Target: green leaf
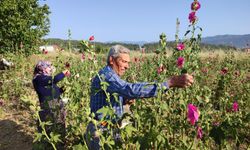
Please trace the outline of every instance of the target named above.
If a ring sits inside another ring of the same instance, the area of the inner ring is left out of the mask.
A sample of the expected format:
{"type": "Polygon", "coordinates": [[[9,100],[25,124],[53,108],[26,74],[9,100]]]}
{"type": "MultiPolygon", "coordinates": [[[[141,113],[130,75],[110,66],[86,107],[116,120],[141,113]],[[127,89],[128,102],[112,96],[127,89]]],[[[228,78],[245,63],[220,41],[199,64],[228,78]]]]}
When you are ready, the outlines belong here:
{"type": "Polygon", "coordinates": [[[190,33],[190,29],[189,31],[188,29],[184,35],[185,36],[190,33]]]}

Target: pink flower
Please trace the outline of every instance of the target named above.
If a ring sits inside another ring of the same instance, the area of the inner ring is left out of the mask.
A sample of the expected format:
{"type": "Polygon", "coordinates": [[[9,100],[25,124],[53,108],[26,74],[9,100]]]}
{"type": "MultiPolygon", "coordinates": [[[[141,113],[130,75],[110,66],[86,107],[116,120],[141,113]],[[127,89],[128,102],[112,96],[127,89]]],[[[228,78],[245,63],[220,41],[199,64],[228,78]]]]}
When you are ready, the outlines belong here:
{"type": "Polygon", "coordinates": [[[4,103],[2,99],[0,99],[0,106],[3,106],[4,103]]]}
{"type": "Polygon", "coordinates": [[[182,68],[184,64],[185,59],[182,57],[180,57],[178,58],[176,63],[177,63],[178,68],[182,68]]]}
{"type": "Polygon", "coordinates": [[[89,41],[93,41],[95,39],[94,36],[91,36],[89,39],[89,41]]]}
{"type": "Polygon", "coordinates": [[[141,51],[143,55],[145,52],[145,48],[142,48],[141,51]]]}
{"type": "Polygon", "coordinates": [[[203,68],[202,67],[201,72],[206,73],[208,73],[208,69],[207,68],[203,68]]]}
{"type": "Polygon", "coordinates": [[[139,58],[135,57],[134,60],[135,63],[137,63],[141,60],[139,58]]]}
{"type": "Polygon", "coordinates": [[[191,104],[188,104],[188,119],[192,125],[195,125],[195,122],[197,122],[199,117],[199,115],[197,107],[191,104]]]}
{"type": "Polygon", "coordinates": [[[86,60],[85,59],[85,55],[86,54],[82,53],[81,58],[82,61],[86,60]]]}
{"type": "Polygon", "coordinates": [[[197,139],[201,139],[203,134],[202,128],[198,126],[197,127],[197,139]]]}
{"type": "Polygon", "coordinates": [[[43,49],[43,54],[48,54],[48,50],[43,49]]]}
{"type": "Polygon", "coordinates": [[[227,74],[228,70],[228,69],[229,68],[225,67],[221,69],[221,74],[223,75],[227,74]]]}
{"type": "Polygon", "coordinates": [[[239,111],[239,107],[237,102],[235,101],[232,106],[232,108],[234,112],[239,111]]]}
{"type": "Polygon", "coordinates": [[[238,70],[234,72],[235,77],[236,76],[240,76],[240,70],[239,72],[238,70]]]}
{"type": "Polygon", "coordinates": [[[160,65],[157,69],[157,73],[159,74],[164,71],[164,67],[161,63],[160,65]]]}
{"type": "Polygon", "coordinates": [[[191,10],[196,11],[199,9],[200,9],[201,6],[199,2],[197,1],[196,1],[192,3],[191,6],[191,10]]]}
{"type": "Polygon", "coordinates": [[[178,46],[176,48],[180,51],[184,50],[185,46],[184,43],[180,43],[176,45],[178,46]]]}
{"type": "Polygon", "coordinates": [[[217,127],[221,124],[219,122],[215,121],[214,123],[213,121],[213,126],[217,126],[217,127]]]}
{"type": "Polygon", "coordinates": [[[191,12],[189,15],[189,20],[191,24],[192,22],[192,24],[197,20],[196,13],[195,12],[191,12]]]}

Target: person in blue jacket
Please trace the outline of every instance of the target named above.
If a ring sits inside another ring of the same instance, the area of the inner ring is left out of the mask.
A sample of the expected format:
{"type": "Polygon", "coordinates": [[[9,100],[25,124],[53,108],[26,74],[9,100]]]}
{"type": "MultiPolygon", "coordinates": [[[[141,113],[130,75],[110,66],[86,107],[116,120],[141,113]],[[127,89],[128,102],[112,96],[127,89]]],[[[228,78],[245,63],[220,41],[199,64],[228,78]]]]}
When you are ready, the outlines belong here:
{"type": "MultiPolygon", "coordinates": [[[[136,99],[145,98],[156,97],[159,92],[165,93],[171,88],[184,88],[188,87],[192,85],[194,81],[193,76],[188,74],[184,74],[167,78],[166,78],[165,82],[160,83],[152,82],[144,82],[130,83],[126,81],[121,78],[125,73],[129,67],[130,59],[130,50],[122,45],[115,45],[110,48],[107,59],[107,65],[99,71],[98,75],[94,76],[92,80],[91,86],[90,101],[90,106],[91,112],[95,115],[94,119],[102,122],[96,126],[94,123],[90,122],[87,127],[85,137],[86,142],[89,149],[93,150],[97,150],[101,149],[100,140],[100,132],[103,133],[108,131],[108,123],[104,119],[109,120],[109,116],[103,116],[103,114],[97,111],[105,107],[111,106],[114,111],[115,115],[111,121],[117,123],[120,127],[124,127],[126,125],[121,121],[124,113],[123,105],[132,100],[136,99]],[[103,82],[106,82],[106,91],[103,90],[102,86],[104,85],[103,82]]],[[[115,142],[120,142],[120,135],[113,132],[114,136],[115,142]]]]}
{"type": "MultiPolygon", "coordinates": [[[[33,80],[32,80],[34,88],[38,96],[41,110],[39,112],[39,116],[42,122],[47,122],[49,121],[53,124],[45,127],[47,133],[49,136],[51,132],[55,132],[61,134],[62,140],[63,141],[64,140],[65,132],[65,114],[64,105],[60,97],[60,96],[63,92],[63,89],[58,87],[57,84],[60,81],[66,76],[66,77],[71,75],[70,74],[69,70],[65,70],[62,72],[58,74],[53,77],[52,75],[54,66],[53,68],[51,62],[47,61],[40,61],[35,65],[33,80]]],[[[41,134],[42,130],[42,129],[39,122],[38,126],[38,130],[41,134]]]]}

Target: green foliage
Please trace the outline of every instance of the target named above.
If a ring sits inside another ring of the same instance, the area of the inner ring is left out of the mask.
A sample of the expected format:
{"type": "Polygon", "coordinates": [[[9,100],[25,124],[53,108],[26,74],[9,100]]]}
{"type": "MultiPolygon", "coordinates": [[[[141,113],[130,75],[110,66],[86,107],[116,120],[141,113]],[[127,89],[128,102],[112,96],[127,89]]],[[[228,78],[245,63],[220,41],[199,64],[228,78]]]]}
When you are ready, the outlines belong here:
{"type": "Polygon", "coordinates": [[[22,52],[26,54],[31,54],[39,44],[41,38],[49,32],[49,20],[48,16],[50,12],[49,11],[49,7],[46,5],[40,6],[37,0],[1,0],[0,3],[0,53],[9,52],[22,52]]]}
{"type": "MultiPolygon", "coordinates": [[[[168,91],[167,94],[161,95],[155,98],[145,99],[138,99],[135,104],[131,109],[133,113],[128,119],[133,123],[120,130],[124,142],[120,149],[135,149],[140,147],[142,149],[189,149],[187,148],[196,149],[202,148],[207,149],[214,149],[220,145],[223,149],[227,145],[232,149],[237,142],[242,146],[247,145],[247,139],[249,134],[249,111],[250,105],[249,101],[250,93],[248,74],[249,60],[243,53],[241,57],[234,57],[232,52],[221,59],[215,54],[198,59],[202,62],[198,64],[200,69],[196,70],[195,80],[195,84],[191,87],[187,89],[173,89],[168,91]],[[194,103],[199,107],[200,115],[199,124],[202,128],[204,134],[202,140],[197,141],[195,138],[196,134],[195,128],[187,122],[186,113],[186,105],[190,102],[194,103]],[[224,87],[220,92],[219,99],[215,98],[218,86],[218,82],[223,78],[224,87]],[[234,112],[230,111],[234,101],[239,102],[239,112],[234,112]],[[220,72],[223,67],[228,67],[228,73],[223,76],[220,72]],[[217,110],[212,103],[219,102],[221,110],[217,110]],[[221,135],[214,136],[214,133],[220,132],[221,135]],[[235,75],[235,71],[239,71],[239,75],[235,75]],[[218,126],[214,126],[214,122],[218,122],[218,126]],[[207,71],[202,70],[206,67],[207,71]]],[[[59,53],[58,55],[36,55],[33,61],[29,58],[23,56],[15,57],[15,55],[5,55],[5,57],[14,62],[17,66],[11,70],[7,70],[1,71],[0,78],[0,99],[4,99],[6,103],[15,99],[20,99],[23,107],[33,105],[28,100],[37,100],[32,93],[33,89],[31,83],[34,62],[38,59],[51,60],[56,67],[58,72],[64,69],[65,61],[70,62],[70,67],[71,77],[63,80],[60,84],[65,86],[66,90],[62,97],[67,97],[70,99],[66,107],[67,111],[67,145],[69,149],[73,148],[86,147],[84,136],[88,123],[93,120],[90,110],[90,79],[95,76],[97,71],[105,65],[102,59],[104,55],[97,55],[97,61],[87,60],[81,61],[80,55],[59,53]]],[[[162,73],[157,75],[158,59],[155,54],[140,56],[140,62],[132,62],[128,71],[123,78],[134,82],[145,81],[163,81],[175,71],[179,72],[175,68],[171,62],[173,58],[167,57],[162,61],[167,70],[162,73]]],[[[101,111],[106,111],[108,115],[114,115],[113,111],[108,107],[101,111]]],[[[109,138],[108,144],[113,148],[118,146],[113,144],[113,139],[109,138]]],[[[37,141],[41,136],[45,137],[44,133],[34,135],[37,141]]],[[[106,82],[102,82],[104,90],[108,86],[106,82]]],[[[111,135],[102,135],[104,141],[111,135]]],[[[118,125],[114,124],[111,126],[115,127],[118,125]]],[[[48,122],[43,125],[48,126],[48,122]]],[[[35,110],[33,106],[32,110],[35,110]]]]}

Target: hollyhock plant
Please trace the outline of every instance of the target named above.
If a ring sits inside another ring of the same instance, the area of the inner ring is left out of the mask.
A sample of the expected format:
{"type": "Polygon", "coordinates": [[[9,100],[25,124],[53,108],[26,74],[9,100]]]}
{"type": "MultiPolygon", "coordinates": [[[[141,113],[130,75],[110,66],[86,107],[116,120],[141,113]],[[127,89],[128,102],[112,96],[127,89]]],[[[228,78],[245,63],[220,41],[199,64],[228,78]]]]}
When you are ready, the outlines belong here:
{"type": "Polygon", "coordinates": [[[89,41],[93,41],[95,39],[94,36],[90,36],[89,41]]]}
{"type": "Polygon", "coordinates": [[[177,62],[177,66],[178,68],[182,68],[184,64],[185,59],[182,57],[180,57],[178,58],[176,64],[177,62]]]}
{"type": "Polygon", "coordinates": [[[196,13],[194,12],[192,12],[190,13],[188,19],[189,17],[189,22],[193,24],[193,22],[194,24],[197,19],[196,13]]]}
{"type": "Polygon", "coordinates": [[[201,6],[199,2],[198,1],[194,1],[191,5],[191,10],[196,11],[199,9],[200,9],[201,6]]]}
{"type": "Polygon", "coordinates": [[[195,125],[195,122],[197,122],[199,117],[199,113],[197,107],[192,104],[188,104],[188,121],[193,125],[195,125]]]}
{"type": "Polygon", "coordinates": [[[181,43],[177,44],[177,48],[176,46],[177,50],[181,51],[184,50],[185,46],[184,43],[181,43]]]}
{"type": "Polygon", "coordinates": [[[202,128],[198,126],[197,127],[197,139],[202,139],[203,133],[202,128]]]}
{"type": "Polygon", "coordinates": [[[232,106],[232,108],[234,112],[239,111],[239,106],[237,102],[235,101],[232,106]]]}

